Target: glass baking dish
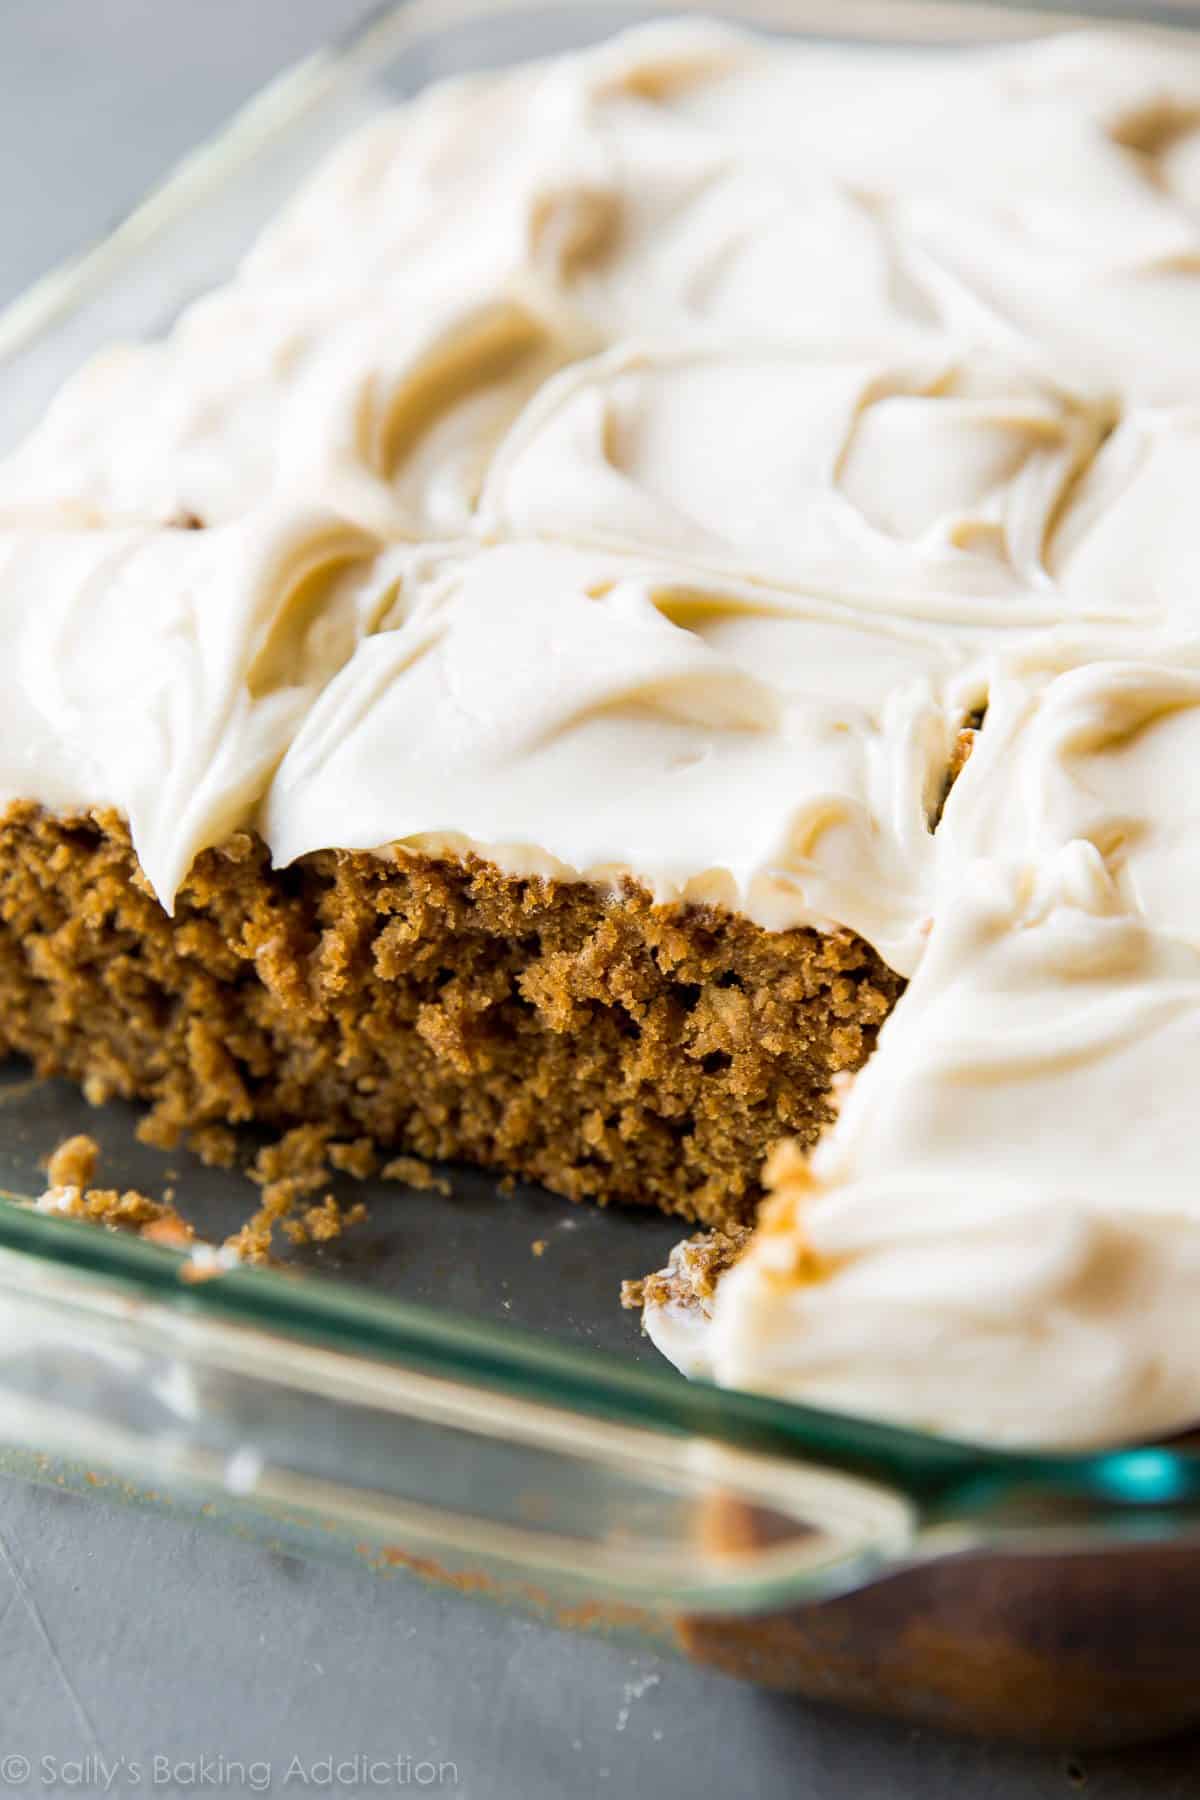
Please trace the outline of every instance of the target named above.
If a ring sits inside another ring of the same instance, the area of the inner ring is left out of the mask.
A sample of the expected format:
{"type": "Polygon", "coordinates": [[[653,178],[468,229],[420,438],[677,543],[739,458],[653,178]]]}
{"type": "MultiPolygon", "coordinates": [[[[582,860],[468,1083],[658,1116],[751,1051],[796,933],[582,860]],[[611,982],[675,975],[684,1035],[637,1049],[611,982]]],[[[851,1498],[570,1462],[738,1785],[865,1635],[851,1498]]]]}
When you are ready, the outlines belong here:
{"type": "MultiPolygon", "coordinates": [[[[450,1196],[364,1185],[372,1222],[298,1270],[238,1268],[200,1281],[177,1252],[0,1203],[0,1467],[153,1505],[170,1500],[297,1551],[366,1558],[582,1628],[654,1637],[699,1660],[781,1688],[958,1727],[1087,1745],[1146,1738],[1200,1721],[1200,1460],[1183,1444],[1065,1457],[1004,1454],[684,1381],[656,1360],[615,1305],[618,1279],[660,1264],[678,1223],[575,1207],[529,1188],[506,1194],[479,1172],[450,1170],[450,1196]]],[[[69,368],[111,338],[161,332],[189,298],[218,280],[329,144],[381,106],[442,75],[575,47],[669,7],[523,0],[412,0],[280,78],[93,250],[43,280],[0,317],[0,450],[29,427],[69,368]]],[[[158,1187],[175,1178],[184,1209],[205,1235],[221,1236],[249,1211],[249,1188],[180,1154],[165,1156],[135,1143],[131,1111],[115,1104],[96,1114],[71,1090],[11,1065],[0,1071],[0,1192],[11,1202],[39,1191],[38,1159],[69,1133],[86,1128],[104,1141],[106,1183],[158,1187]]],[[[1089,16],[909,0],[740,0],[720,14],[792,36],[965,43],[1042,32],[1089,16]]],[[[1142,8],[1143,29],[1186,31],[1178,9],[1142,8]]]]}

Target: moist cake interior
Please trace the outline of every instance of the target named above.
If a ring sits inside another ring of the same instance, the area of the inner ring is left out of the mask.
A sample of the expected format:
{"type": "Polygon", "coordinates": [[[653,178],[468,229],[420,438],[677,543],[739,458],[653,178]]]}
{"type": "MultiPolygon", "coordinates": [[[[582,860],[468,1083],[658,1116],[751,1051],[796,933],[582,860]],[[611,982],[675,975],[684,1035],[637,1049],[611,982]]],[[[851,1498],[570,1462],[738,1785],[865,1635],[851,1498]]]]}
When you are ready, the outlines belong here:
{"type": "Polygon", "coordinates": [[[811,1143],[827,1116],[830,1080],[862,1064],[902,982],[852,933],[770,932],[720,910],[660,908],[634,887],[614,902],[587,885],[507,878],[483,862],[322,852],[285,871],[272,870],[262,842],[244,834],[198,859],[169,919],[141,876],[123,823],[113,815],[64,821],[18,806],[0,824],[0,1045],[31,1058],[40,1072],[76,1078],[97,1101],[116,1094],[153,1103],[142,1130],[160,1145],[210,1123],[288,1126],[315,1119],[339,1134],[522,1175],[570,1197],[653,1205],[711,1225],[750,1218],[766,1147],[784,1134],[811,1143]]]}

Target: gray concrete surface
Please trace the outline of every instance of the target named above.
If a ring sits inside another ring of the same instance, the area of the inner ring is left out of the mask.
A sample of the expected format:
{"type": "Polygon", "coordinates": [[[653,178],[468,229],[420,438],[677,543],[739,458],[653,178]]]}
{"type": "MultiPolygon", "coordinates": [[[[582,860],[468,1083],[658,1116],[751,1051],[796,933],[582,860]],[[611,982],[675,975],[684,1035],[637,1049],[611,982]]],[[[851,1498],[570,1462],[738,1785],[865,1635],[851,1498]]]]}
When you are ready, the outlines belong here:
{"type": "MultiPolygon", "coordinates": [[[[1106,1759],[1026,1755],[822,1712],[698,1674],[682,1664],[554,1632],[473,1603],[354,1569],[298,1563],[177,1518],[138,1513],[10,1481],[0,1483],[0,1791],[19,1793],[380,1792],[417,1785],[416,1763],[446,1763],[440,1790],[481,1800],[549,1800],[592,1795],[791,1795],[819,1800],[1051,1800],[1180,1800],[1200,1792],[1196,1745],[1106,1759]]],[[[10,0],[0,11],[0,298],[109,223],[168,162],[211,128],[266,75],[366,10],[357,0],[10,0]]]]}

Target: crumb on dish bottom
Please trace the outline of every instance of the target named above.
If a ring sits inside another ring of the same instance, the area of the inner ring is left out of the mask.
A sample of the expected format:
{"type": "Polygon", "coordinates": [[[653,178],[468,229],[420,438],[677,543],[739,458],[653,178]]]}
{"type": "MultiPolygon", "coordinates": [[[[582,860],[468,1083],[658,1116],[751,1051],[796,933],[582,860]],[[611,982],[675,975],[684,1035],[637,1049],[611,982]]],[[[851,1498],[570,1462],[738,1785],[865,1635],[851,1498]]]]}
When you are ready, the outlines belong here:
{"type": "Polygon", "coordinates": [[[193,1225],[175,1208],[173,1187],[159,1201],[138,1191],[99,1188],[93,1185],[100,1151],[93,1138],[80,1133],[62,1142],[46,1160],[48,1187],[33,1206],[39,1212],[73,1218],[116,1231],[128,1232],[170,1247],[210,1252],[219,1259],[212,1269],[273,1261],[273,1240],[276,1227],[296,1246],[331,1243],[368,1216],[361,1201],[345,1207],[331,1192],[314,1201],[311,1196],[330,1180],[333,1147],[324,1128],[309,1125],[293,1128],[276,1143],[262,1146],[244,1172],[261,1190],[260,1203],[244,1224],[218,1247],[198,1237],[193,1225]]]}
{"type": "Polygon", "coordinates": [[[669,1266],[638,1279],[624,1281],[621,1292],[621,1305],[628,1310],[644,1311],[647,1307],[673,1306],[700,1307],[715,1296],[718,1282],[740,1257],[751,1241],[753,1226],[735,1226],[727,1230],[713,1229],[685,1240],[674,1249],[669,1266]]]}
{"type": "Polygon", "coordinates": [[[650,1204],[710,1226],[745,1222],[759,1196],[763,1153],[784,1135],[809,1145],[827,1120],[830,1080],[864,1062],[903,984],[858,937],[800,929],[775,934],[719,909],[662,907],[632,883],[615,899],[590,885],[508,877],[484,861],[326,851],[274,871],[262,841],[242,832],[198,859],[169,918],[144,883],[123,821],[113,812],[63,819],[21,802],[0,816],[0,1050],[29,1057],[41,1074],[72,1077],[95,1102],[117,1095],[150,1103],[142,1135],[168,1147],[183,1134],[251,1123],[284,1129],[316,1121],[332,1136],[437,1160],[461,1160],[537,1181],[567,1197],[650,1204]]]}

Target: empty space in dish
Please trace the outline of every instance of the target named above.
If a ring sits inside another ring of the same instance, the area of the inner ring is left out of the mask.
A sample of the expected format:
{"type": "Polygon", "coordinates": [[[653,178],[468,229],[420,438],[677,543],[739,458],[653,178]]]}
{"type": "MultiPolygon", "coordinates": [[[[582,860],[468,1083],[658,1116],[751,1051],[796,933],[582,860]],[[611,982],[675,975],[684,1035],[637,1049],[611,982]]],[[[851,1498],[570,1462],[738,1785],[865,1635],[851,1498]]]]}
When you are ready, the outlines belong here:
{"type": "MultiPolygon", "coordinates": [[[[369,1217],[329,1245],[296,1250],[278,1233],[276,1248],[282,1260],[384,1294],[478,1319],[519,1324],[663,1366],[630,1315],[619,1310],[619,1283],[660,1265],[686,1227],[679,1219],[625,1209],[575,1204],[523,1183],[506,1193],[494,1177],[472,1168],[435,1168],[451,1191],[421,1190],[378,1178],[360,1181],[339,1173],[310,1198],[332,1192],[346,1205],[365,1202],[369,1217]]],[[[258,1189],[236,1169],[211,1168],[183,1148],[166,1152],[140,1144],[135,1136],[137,1109],[118,1101],[93,1109],[69,1083],[33,1079],[27,1065],[13,1060],[0,1066],[0,1190],[35,1198],[46,1186],[44,1159],[65,1139],[79,1132],[92,1136],[102,1148],[96,1186],[137,1189],[156,1199],[171,1186],[177,1208],[205,1241],[218,1243],[243,1223],[258,1203],[258,1189]]],[[[245,1135],[246,1162],[253,1153],[255,1138],[245,1135]]]]}

